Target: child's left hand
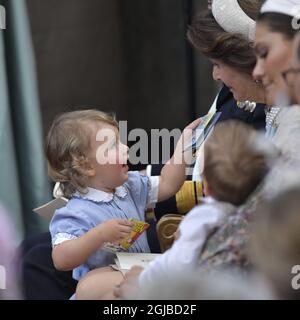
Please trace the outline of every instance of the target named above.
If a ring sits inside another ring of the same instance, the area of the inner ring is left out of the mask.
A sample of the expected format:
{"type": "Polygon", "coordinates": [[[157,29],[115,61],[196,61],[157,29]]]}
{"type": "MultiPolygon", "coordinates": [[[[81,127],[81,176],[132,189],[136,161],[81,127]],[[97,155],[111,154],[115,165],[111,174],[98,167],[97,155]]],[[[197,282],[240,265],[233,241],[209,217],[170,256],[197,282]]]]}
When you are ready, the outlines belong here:
{"type": "Polygon", "coordinates": [[[185,146],[191,143],[193,132],[201,122],[200,117],[194,121],[185,128],[176,146],[175,151],[173,156],[166,164],[161,171],[159,183],[158,202],[164,201],[177,193],[180,189],[183,183],[186,178],[186,167],[193,162],[193,150],[187,151],[185,153],[185,146]]]}
{"type": "Polygon", "coordinates": [[[187,126],[185,128],[183,131],[181,138],[183,147],[184,149],[191,141],[194,130],[198,127],[201,122],[201,118],[198,118],[187,126]]]}
{"type": "Polygon", "coordinates": [[[192,149],[187,148],[188,146],[192,144],[192,139],[194,132],[194,130],[198,127],[201,122],[201,118],[198,118],[187,126],[185,128],[177,144],[174,156],[179,157],[179,161],[182,156],[184,157],[184,162],[188,165],[192,158],[192,149]]]}

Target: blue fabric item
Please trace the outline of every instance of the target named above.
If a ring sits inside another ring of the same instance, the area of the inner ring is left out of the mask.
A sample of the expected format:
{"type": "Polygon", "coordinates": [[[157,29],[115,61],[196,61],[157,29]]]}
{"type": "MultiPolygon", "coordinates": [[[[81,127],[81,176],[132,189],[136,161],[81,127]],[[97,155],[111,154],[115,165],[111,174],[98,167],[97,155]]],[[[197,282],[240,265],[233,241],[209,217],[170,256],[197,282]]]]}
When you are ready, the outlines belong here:
{"type": "MultiPolygon", "coordinates": [[[[78,238],[99,224],[111,219],[126,219],[133,218],[138,220],[145,221],[145,211],[148,200],[149,180],[147,176],[142,176],[137,172],[128,172],[128,181],[123,185],[126,191],[125,197],[118,196],[115,192],[112,200],[107,202],[103,201],[98,201],[76,197],[72,197],[65,207],[57,210],[50,224],[50,230],[53,243],[61,234],[65,239],[67,234],[71,238],[78,238]]],[[[95,268],[107,266],[114,263],[115,255],[100,248],[96,252],[89,257],[85,264],[81,265],[73,270],[73,278],[78,280],[89,271],[95,268]]],[[[146,232],[137,239],[129,249],[129,252],[150,252],[146,232]]]]}

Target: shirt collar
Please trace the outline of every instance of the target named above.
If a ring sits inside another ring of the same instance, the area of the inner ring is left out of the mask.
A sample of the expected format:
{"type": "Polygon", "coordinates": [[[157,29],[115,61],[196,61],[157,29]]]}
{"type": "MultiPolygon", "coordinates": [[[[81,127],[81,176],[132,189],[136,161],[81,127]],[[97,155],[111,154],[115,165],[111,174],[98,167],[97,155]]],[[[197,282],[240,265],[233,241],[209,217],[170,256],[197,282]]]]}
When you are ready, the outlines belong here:
{"type": "Polygon", "coordinates": [[[212,204],[217,202],[218,201],[211,196],[206,196],[208,197],[203,197],[201,198],[201,202],[207,204],[212,204]]]}
{"type": "Polygon", "coordinates": [[[114,196],[116,196],[120,198],[125,198],[127,194],[127,190],[124,186],[121,186],[117,187],[114,193],[105,192],[100,190],[88,187],[86,190],[88,192],[86,193],[75,192],[74,197],[77,197],[88,200],[98,203],[103,202],[109,202],[113,200],[114,196]]]}
{"type": "Polygon", "coordinates": [[[220,201],[211,196],[207,196],[209,197],[204,197],[201,199],[203,204],[213,205],[220,208],[221,211],[226,214],[226,216],[230,215],[237,211],[238,207],[228,202],[226,202],[220,201]]]}

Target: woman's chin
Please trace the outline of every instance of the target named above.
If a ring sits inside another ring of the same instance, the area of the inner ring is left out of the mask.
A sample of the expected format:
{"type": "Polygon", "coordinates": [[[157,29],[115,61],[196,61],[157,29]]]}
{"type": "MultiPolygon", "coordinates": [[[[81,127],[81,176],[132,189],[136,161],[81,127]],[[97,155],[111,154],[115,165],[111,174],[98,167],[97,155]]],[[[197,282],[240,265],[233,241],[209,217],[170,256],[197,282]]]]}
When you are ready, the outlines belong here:
{"type": "Polygon", "coordinates": [[[266,105],[269,106],[274,106],[276,105],[276,101],[274,100],[276,100],[274,96],[270,95],[266,95],[266,105]]]}
{"type": "Polygon", "coordinates": [[[233,89],[231,87],[230,90],[233,96],[236,101],[246,101],[244,100],[243,100],[240,94],[233,89]]]}
{"type": "Polygon", "coordinates": [[[236,101],[242,101],[240,102],[245,101],[248,99],[246,99],[240,95],[236,93],[233,91],[231,92],[233,92],[233,96],[236,101]]]}

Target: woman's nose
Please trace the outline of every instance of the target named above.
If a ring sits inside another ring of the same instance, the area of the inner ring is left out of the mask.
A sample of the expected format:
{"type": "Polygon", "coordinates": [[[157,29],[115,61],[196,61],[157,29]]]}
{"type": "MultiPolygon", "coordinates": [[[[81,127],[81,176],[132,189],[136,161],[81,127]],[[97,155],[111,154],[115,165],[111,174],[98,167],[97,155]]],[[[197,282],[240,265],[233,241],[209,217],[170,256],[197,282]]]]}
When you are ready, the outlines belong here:
{"type": "Polygon", "coordinates": [[[258,60],[253,71],[252,75],[254,80],[259,81],[261,81],[263,77],[263,69],[261,64],[258,60]]]}

